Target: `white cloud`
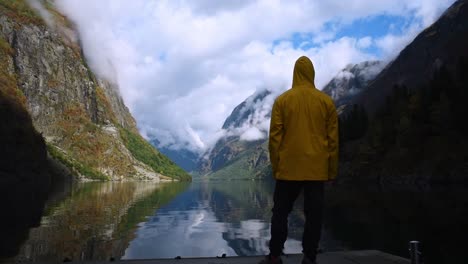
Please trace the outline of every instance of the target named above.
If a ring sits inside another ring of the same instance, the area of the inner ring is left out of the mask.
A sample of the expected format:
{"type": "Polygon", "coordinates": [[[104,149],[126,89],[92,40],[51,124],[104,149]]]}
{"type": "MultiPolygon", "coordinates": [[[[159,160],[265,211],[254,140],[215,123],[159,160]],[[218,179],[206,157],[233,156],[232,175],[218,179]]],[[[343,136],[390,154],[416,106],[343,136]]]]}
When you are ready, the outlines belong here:
{"type": "Polygon", "coordinates": [[[360,38],[357,43],[357,46],[362,49],[365,49],[370,47],[373,43],[372,37],[368,36],[366,37],[360,38]]]}
{"type": "MultiPolygon", "coordinates": [[[[267,88],[277,92],[286,90],[291,83],[293,66],[296,59],[303,55],[310,56],[316,68],[316,85],[322,88],[331,77],[348,64],[376,58],[365,50],[374,45],[389,57],[410,41],[421,27],[433,21],[453,0],[419,0],[415,1],[397,0],[349,0],[344,5],[342,0],[318,1],[286,1],[272,0],[212,1],[166,0],[156,1],[136,0],[132,1],[102,0],[56,0],[56,4],[78,27],[85,54],[93,70],[102,76],[117,83],[127,105],[137,120],[141,130],[149,135],[155,135],[163,144],[187,147],[200,152],[212,146],[223,133],[220,128],[232,109],[256,90],[267,88]],[[382,14],[387,14],[414,17],[419,26],[410,26],[400,35],[389,35],[376,40],[349,36],[336,38],[335,33],[325,29],[325,23],[332,23],[336,29],[353,21],[382,14]],[[310,35],[310,39],[304,39],[304,43],[293,43],[291,37],[296,33],[310,35]]],[[[269,123],[264,121],[259,123],[266,127],[269,123]]]]}
{"type": "Polygon", "coordinates": [[[263,138],[267,135],[266,134],[255,127],[250,127],[240,135],[240,138],[241,140],[250,141],[258,140],[263,138]]]}

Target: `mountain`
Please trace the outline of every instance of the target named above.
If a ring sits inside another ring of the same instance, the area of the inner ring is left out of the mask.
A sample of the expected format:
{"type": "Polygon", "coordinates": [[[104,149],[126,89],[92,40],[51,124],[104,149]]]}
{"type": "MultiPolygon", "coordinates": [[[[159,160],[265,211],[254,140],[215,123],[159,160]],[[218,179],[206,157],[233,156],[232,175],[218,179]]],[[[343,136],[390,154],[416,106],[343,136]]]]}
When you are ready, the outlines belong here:
{"type": "MultiPolygon", "coordinates": [[[[268,132],[262,124],[269,126],[269,120],[271,113],[271,107],[276,96],[267,90],[257,92],[235,107],[231,114],[224,123],[223,128],[228,136],[220,139],[212,150],[203,158],[199,164],[199,174],[209,178],[260,178],[269,177],[271,173],[268,150],[268,143],[266,137],[268,132]],[[258,140],[246,140],[242,137],[253,128],[264,127],[257,132],[264,134],[258,140]]],[[[349,65],[338,73],[324,88],[323,91],[328,94],[336,101],[345,102],[357,94],[365,90],[366,85],[371,81],[384,66],[384,63],[380,61],[367,61],[353,65],[349,65]]]]}
{"type": "Polygon", "coordinates": [[[341,105],[351,98],[364,90],[367,86],[370,81],[374,79],[377,74],[381,72],[385,65],[385,63],[381,61],[366,61],[356,64],[351,64],[346,67],[337,74],[322,90],[325,93],[329,95],[334,100],[337,105],[341,105]]]}
{"type": "Polygon", "coordinates": [[[232,112],[225,121],[222,127],[224,129],[234,128],[238,128],[246,124],[247,121],[250,125],[253,122],[252,117],[257,111],[256,111],[260,106],[264,105],[264,101],[267,96],[271,95],[271,92],[267,90],[264,90],[254,94],[248,98],[243,102],[234,108],[232,112]]]}
{"type": "Polygon", "coordinates": [[[440,66],[444,65],[450,73],[454,73],[457,69],[460,58],[468,56],[468,37],[467,1],[463,0],[459,0],[446,10],[438,20],[419,34],[410,44],[401,51],[397,58],[386,67],[370,84],[367,90],[355,98],[352,103],[362,104],[369,113],[375,113],[378,107],[384,103],[387,95],[391,95],[394,84],[404,85],[412,89],[416,89],[421,86],[426,84],[440,66]]]}
{"type": "Polygon", "coordinates": [[[179,180],[187,180],[191,177],[142,138],[137,129],[135,121],[122,100],[116,84],[99,78],[91,71],[87,65],[72,24],[55,9],[51,1],[41,1],[50,16],[44,19],[40,16],[23,0],[16,1],[0,0],[0,46],[5,53],[1,58],[3,65],[2,70],[8,81],[2,83],[1,90],[16,94],[23,100],[25,108],[30,114],[34,127],[43,137],[49,154],[68,167],[71,172],[81,179],[118,180],[126,179],[179,180]]]}
{"type": "Polygon", "coordinates": [[[435,23],[423,31],[372,81],[367,89],[349,101],[350,111],[341,119],[340,132],[342,141],[340,155],[340,180],[352,182],[359,181],[373,182],[382,186],[426,186],[431,184],[466,182],[468,173],[468,141],[467,137],[468,127],[466,120],[468,109],[466,105],[468,98],[468,10],[468,0],[459,0],[452,5],[435,23]]]}
{"type": "Polygon", "coordinates": [[[199,159],[199,154],[190,150],[186,148],[173,148],[170,146],[160,146],[160,141],[155,138],[151,139],[150,138],[150,142],[153,146],[158,148],[160,152],[166,156],[183,169],[188,172],[194,172],[197,167],[197,163],[199,159]]]}
{"type": "Polygon", "coordinates": [[[271,105],[274,99],[273,94],[267,90],[263,90],[255,93],[235,108],[223,124],[223,128],[226,132],[226,136],[217,141],[213,149],[206,153],[200,161],[198,165],[198,171],[201,176],[213,179],[240,178],[263,178],[270,174],[267,142],[265,141],[266,131],[257,128],[269,118],[271,105]],[[250,138],[249,133],[253,130],[248,127],[253,128],[255,134],[261,135],[257,138],[250,138]]]}

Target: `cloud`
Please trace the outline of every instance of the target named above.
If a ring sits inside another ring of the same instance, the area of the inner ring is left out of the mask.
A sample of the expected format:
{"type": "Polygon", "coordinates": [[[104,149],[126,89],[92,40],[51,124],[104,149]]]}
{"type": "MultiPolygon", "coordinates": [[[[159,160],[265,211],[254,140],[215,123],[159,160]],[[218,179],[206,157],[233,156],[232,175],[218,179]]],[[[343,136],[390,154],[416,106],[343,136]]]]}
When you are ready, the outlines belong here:
{"type": "Polygon", "coordinates": [[[357,43],[358,48],[363,49],[369,48],[372,45],[373,41],[371,37],[367,36],[367,37],[360,38],[357,43]]]}
{"type": "Polygon", "coordinates": [[[250,127],[240,135],[240,139],[243,140],[248,141],[252,141],[262,139],[266,136],[264,132],[260,131],[258,128],[253,126],[254,127],[250,127]]]}
{"type": "MultiPolygon", "coordinates": [[[[316,84],[320,89],[338,72],[348,64],[376,58],[376,53],[371,53],[368,48],[377,47],[388,59],[412,39],[421,27],[432,22],[453,0],[419,0],[409,2],[405,0],[351,0],[343,4],[341,0],[319,1],[277,1],[273,0],[212,1],[166,0],[156,1],[136,0],[132,1],[102,0],[57,0],[56,4],[78,27],[86,58],[94,71],[99,75],[117,84],[126,103],[137,120],[140,130],[149,136],[156,136],[162,145],[187,148],[200,152],[210,148],[223,133],[221,126],[234,107],[256,91],[266,88],[277,93],[288,89],[291,83],[294,62],[299,56],[306,55],[312,59],[316,68],[316,84]],[[356,20],[383,14],[408,17],[410,22],[400,35],[387,34],[379,39],[351,36],[336,37],[333,31],[356,20]],[[298,34],[303,37],[298,41],[293,38],[298,34]]],[[[261,125],[268,126],[264,119],[261,125]]]]}

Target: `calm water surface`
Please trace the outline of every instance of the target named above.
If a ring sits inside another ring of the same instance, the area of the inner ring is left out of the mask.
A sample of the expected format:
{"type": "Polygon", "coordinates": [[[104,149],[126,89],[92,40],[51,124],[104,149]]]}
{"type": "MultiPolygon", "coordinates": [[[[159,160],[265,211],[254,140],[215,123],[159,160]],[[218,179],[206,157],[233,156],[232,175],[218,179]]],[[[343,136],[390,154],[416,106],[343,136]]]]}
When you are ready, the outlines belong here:
{"type": "MultiPolygon", "coordinates": [[[[266,181],[218,181],[214,182],[176,183],[125,182],[83,183],[75,185],[67,195],[49,202],[40,226],[30,230],[29,238],[21,247],[17,260],[44,261],[69,259],[76,260],[92,260],[159,258],[217,256],[224,254],[229,256],[266,254],[268,249],[273,183],[266,181]]],[[[380,190],[364,190],[353,187],[331,187],[327,192],[323,233],[320,247],[325,251],[360,249],[377,249],[407,257],[407,242],[413,239],[421,240],[425,246],[426,263],[465,263],[467,259],[461,253],[466,245],[467,226],[468,222],[466,188],[433,190],[429,192],[384,192],[380,190]]],[[[302,206],[303,201],[299,198],[289,220],[289,236],[285,246],[285,253],[301,253],[301,242],[303,219],[302,206]]]]}

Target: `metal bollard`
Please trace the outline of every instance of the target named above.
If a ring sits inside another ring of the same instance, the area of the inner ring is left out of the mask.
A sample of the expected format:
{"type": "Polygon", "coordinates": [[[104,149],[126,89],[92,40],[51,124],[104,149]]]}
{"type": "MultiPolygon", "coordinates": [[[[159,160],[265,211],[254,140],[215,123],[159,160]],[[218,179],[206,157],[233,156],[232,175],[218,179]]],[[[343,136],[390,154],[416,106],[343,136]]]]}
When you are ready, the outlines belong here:
{"type": "Polygon", "coordinates": [[[419,248],[420,242],[418,241],[410,241],[409,244],[409,248],[411,260],[411,264],[421,264],[420,259],[421,251],[420,253],[419,248]]]}

